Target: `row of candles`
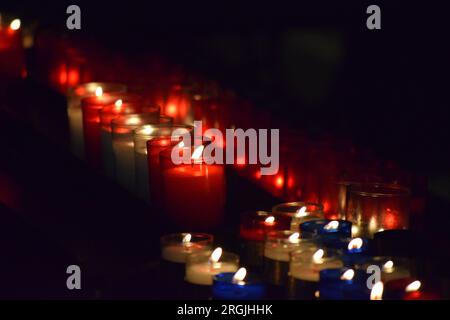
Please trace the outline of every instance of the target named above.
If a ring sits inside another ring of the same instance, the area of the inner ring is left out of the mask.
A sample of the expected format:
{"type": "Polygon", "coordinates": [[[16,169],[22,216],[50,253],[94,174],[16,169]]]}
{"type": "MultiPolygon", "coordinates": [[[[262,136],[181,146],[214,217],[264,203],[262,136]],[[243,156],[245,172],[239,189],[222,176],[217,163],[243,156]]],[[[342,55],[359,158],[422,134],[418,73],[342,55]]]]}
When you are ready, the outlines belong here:
{"type": "MultiPolygon", "coordinates": [[[[162,256],[169,272],[176,265],[177,280],[203,287],[212,287],[214,298],[256,299],[267,297],[314,298],[379,298],[384,284],[384,297],[405,298],[427,298],[403,261],[392,257],[374,257],[368,254],[372,238],[389,229],[404,229],[408,227],[410,191],[396,184],[356,183],[352,180],[336,183],[339,167],[348,167],[352,164],[320,145],[306,143],[295,134],[282,138],[280,149],[282,160],[286,161],[276,176],[261,176],[257,165],[235,165],[237,172],[258,181],[277,197],[289,199],[306,199],[322,203],[286,203],[273,208],[272,212],[256,212],[244,215],[240,226],[241,256],[213,247],[213,235],[194,233],[169,235],[162,238],[162,256]],[[368,265],[379,265],[382,271],[382,280],[370,292],[365,284],[368,276],[365,269],[368,265]],[[251,271],[239,268],[240,261],[251,271]]],[[[142,92],[119,83],[91,82],[80,84],[89,72],[84,65],[86,61],[69,50],[68,60],[55,78],[67,94],[67,108],[72,152],[91,166],[117,182],[130,192],[160,209],[177,225],[189,230],[208,230],[219,226],[223,219],[225,199],[225,175],[223,166],[206,164],[200,148],[191,150],[170,138],[177,128],[192,132],[194,119],[203,121],[203,132],[210,127],[223,129],[236,126],[231,119],[232,110],[237,109],[240,115],[254,114],[248,104],[226,100],[218,102],[216,88],[205,92],[191,85],[180,85],[178,77],[164,92],[142,92]],[[170,151],[176,146],[183,152],[190,152],[195,159],[193,165],[173,165],[170,151]],[[234,103],[234,109],[225,108],[234,103]]],[[[21,23],[13,19],[7,32],[16,35],[21,23]]]]}
{"type": "Polygon", "coordinates": [[[221,299],[284,299],[367,300],[396,299],[412,300],[419,299],[437,299],[437,295],[426,288],[422,282],[414,277],[414,271],[409,260],[402,257],[382,256],[374,255],[370,247],[373,240],[359,237],[352,237],[352,223],[346,220],[336,220],[324,219],[320,210],[309,212],[307,203],[284,204],[274,207],[272,212],[259,211],[243,213],[240,226],[240,255],[213,246],[214,238],[212,234],[196,233],[184,233],[164,235],[161,239],[161,250],[162,262],[168,278],[185,284],[185,290],[200,293],[200,297],[193,292],[194,297],[221,299]],[[374,266],[380,271],[379,278],[369,279],[372,274],[374,266]]]}

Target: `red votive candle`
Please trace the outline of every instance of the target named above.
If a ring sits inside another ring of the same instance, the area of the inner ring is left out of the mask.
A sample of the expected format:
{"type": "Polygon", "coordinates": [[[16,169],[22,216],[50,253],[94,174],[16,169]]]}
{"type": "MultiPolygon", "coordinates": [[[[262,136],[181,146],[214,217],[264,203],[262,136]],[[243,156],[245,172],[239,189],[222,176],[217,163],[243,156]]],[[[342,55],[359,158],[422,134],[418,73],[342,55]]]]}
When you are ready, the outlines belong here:
{"type": "Polygon", "coordinates": [[[437,300],[440,298],[439,295],[429,290],[425,287],[423,282],[416,279],[408,277],[394,280],[387,282],[384,287],[383,299],[386,300],[437,300]]]}
{"type": "Polygon", "coordinates": [[[265,211],[251,211],[243,214],[242,213],[239,231],[242,240],[240,243],[241,250],[240,255],[244,265],[255,271],[260,271],[263,263],[264,243],[266,236],[266,234],[272,231],[283,230],[288,230],[290,227],[290,217],[265,211]]]}
{"type": "Polygon", "coordinates": [[[141,98],[136,95],[124,93],[111,93],[109,94],[98,94],[98,96],[87,97],[82,99],[81,102],[83,121],[85,151],[86,159],[89,165],[96,169],[100,169],[102,164],[101,157],[101,135],[100,116],[100,112],[104,107],[112,104],[116,104],[120,105],[120,101],[128,103],[139,104],[141,98]]]}
{"type": "Polygon", "coordinates": [[[199,230],[211,230],[219,226],[223,219],[226,194],[224,166],[217,164],[207,164],[202,150],[203,146],[199,146],[194,148],[182,148],[182,152],[188,152],[191,157],[191,164],[174,164],[171,158],[172,149],[164,151],[160,154],[160,158],[162,173],[163,204],[168,217],[177,225],[186,229],[199,230]]]}

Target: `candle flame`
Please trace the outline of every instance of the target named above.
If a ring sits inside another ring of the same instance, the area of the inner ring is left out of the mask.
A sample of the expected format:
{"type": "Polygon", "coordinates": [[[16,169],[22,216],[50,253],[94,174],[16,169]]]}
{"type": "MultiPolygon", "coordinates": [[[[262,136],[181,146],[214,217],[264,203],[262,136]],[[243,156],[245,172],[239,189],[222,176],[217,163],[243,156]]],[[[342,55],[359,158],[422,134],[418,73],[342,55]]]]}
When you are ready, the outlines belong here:
{"type": "Polygon", "coordinates": [[[182,242],[183,244],[190,243],[191,239],[192,239],[192,235],[188,233],[189,234],[187,234],[183,237],[182,242]]]}
{"type": "Polygon", "coordinates": [[[298,242],[298,240],[300,236],[301,235],[297,232],[293,233],[293,234],[289,236],[288,240],[290,241],[288,242],[294,243],[298,242]]]}
{"type": "Polygon", "coordinates": [[[184,141],[182,141],[178,144],[178,148],[184,148],[185,144],[184,145],[184,141]]]}
{"type": "Polygon", "coordinates": [[[121,107],[123,103],[122,99],[118,99],[115,103],[115,105],[118,109],[119,108],[121,107]]]}
{"type": "Polygon", "coordinates": [[[348,245],[348,250],[360,249],[361,248],[363,244],[363,240],[360,238],[355,238],[351,240],[348,245]]]}
{"type": "Polygon", "coordinates": [[[322,259],[324,255],[324,253],[325,253],[323,249],[320,249],[316,251],[313,256],[313,262],[317,264],[319,264],[323,262],[322,259]]]}
{"type": "Polygon", "coordinates": [[[142,133],[145,135],[149,135],[153,133],[154,129],[154,128],[150,126],[146,126],[142,129],[142,133]]]}
{"type": "Polygon", "coordinates": [[[11,21],[10,25],[10,29],[15,31],[19,29],[20,29],[21,25],[21,20],[19,19],[15,19],[11,21]]]}
{"type": "Polygon", "coordinates": [[[213,263],[217,263],[219,260],[221,256],[223,251],[221,247],[219,247],[215,249],[212,253],[210,259],[213,263]]]}
{"type": "Polygon", "coordinates": [[[334,220],[332,221],[331,221],[324,226],[324,229],[327,230],[336,230],[339,226],[339,222],[335,220],[334,220]]]}
{"type": "Polygon", "coordinates": [[[307,216],[308,212],[307,214],[306,209],[307,209],[306,206],[301,207],[298,211],[297,211],[295,216],[298,217],[303,217],[307,216]]]}
{"type": "Polygon", "coordinates": [[[347,270],[342,274],[341,279],[342,280],[352,280],[355,274],[354,270],[353,269],[349,269],[347,270]]]}
{"type": "Polygon", "coordinates": [[[204,147],[202,144],[201,146],[197,147],[194,151],[191,157],[191,159],[196,160],[197,160],[201,157],[204,147]]]}
{"type": "Polygon", "coordinates": [[[126,123],[128,125],[138,125],[140,123],[140,119],[137,117],[132,117],[128,119],[127,118],[126,123]]]}
{"type": "Polygon", "coordinates": [[[380,281],[376,283],[372,288],[370,296],[370,300],[382,300],[382,298],[384,287],[383,282],[380,281]]]}
{"type": "Polygon", "coordinates": [[[97,97],[101,97],[103,94],[103,90],[101,86],[97,86],[99,87],[96,87],[95,92],[95,96],[97,97]]]}
{"type": "Polygon", "coordinates": [[[273,225],[275,221],[275,217],[274,216],[270,216],[265,219],[265,224],[269,225],[273,225]]]}
{"type": "Polygon", "coordinates": [[[419,290],[421,286],[421,282],[417,280],[411,283],[405,288],[405,292],[412,292],[417,291],[419,290]]]}
{"type": "Polygon", "coordinates": [[[386,262],[383,266],[383,271],[386,272],[390,273],[394,270],[393,269],[394,264],[392,260],[390,260],[386,262]]]}
{"type": "Polygon", "coordinates": [[[242,282],[245,278],[247,274],[247,272],[246,268],[240,268],[234,275],[232,280],[234,283],[238,283],[242,282]]]}

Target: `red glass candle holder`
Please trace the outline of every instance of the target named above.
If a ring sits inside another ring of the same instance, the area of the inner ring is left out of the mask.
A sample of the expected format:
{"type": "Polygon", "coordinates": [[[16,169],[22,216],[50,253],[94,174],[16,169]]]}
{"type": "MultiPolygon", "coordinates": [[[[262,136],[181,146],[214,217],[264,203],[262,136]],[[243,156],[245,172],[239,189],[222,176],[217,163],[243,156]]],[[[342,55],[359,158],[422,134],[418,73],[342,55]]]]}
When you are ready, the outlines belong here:
{"type": "Polygon", "coordinates": [[[85,159],[84,143],[83,120],[81,105],[81,100],[87,97],[94,96],[99,93],[101,87],[101,93],[107,93],[118,92],[122,93],[126,92],[126,86],[121,84],[114,83],[94,82],[90,82],[77,86],[73,88],[69,88],[67,96],[67,110],[69,123],[70,145],[71,150],[75,155],[81,159],[85,159]]]}
{"type": "Polygon", "coordinates": [[[170,219],[177,225],[184,228],[199,230],[212,230],[218,227],[221,223],[223,219],[226,194],[224,165],[216,164],[206,164],[207,158],[202,154],[196,152],[200,147],[190,148],[184,147],[181,151],[193,156],[198,155],[190,164],[174,164],[171,156],[173,147],[169,150],[161,152],[160,159],[162,176],[163,206],[165,211],[170,219]]]}
{"type": "MultiPolygon", "coordinates": [[[[137,105],[141,102],[141,97],[132,94],[124,93],[110,93],[97,96],[83,98],[81,101],[83,120],[83,127],[86,159],[89,165],[96,169],[101,168],[101,137],[100,114],[101,110],[106,106],[114,104],[119,105],[124,102],[127,104],[131,103],[137,105]]],[[[159,114],[159,108],[155,107],[154,112],[159,114]]]]}
{"type": "Polygon", "coordinates": [[[410,194],[408,189],[398,185],[390,184],[363,184],[352,187],[350,194],[346,215],[346,219],[352,222],[352,235],[372,238],[376,232],[389,229],[407,229],[409,226],[409,216],[410,194]]]}
{"type": "MultiPolygon", "coordinates": [[[[177,136],[173,137],[178,141],[182,134],[188,134],[194,127],[185,125],[160,124],[154,125],[147,125],[137,128],[133,131],[135,167],[136,187],[137,196],[150,203],[149,178],[147,146],[147,141],[151,140],[158,137],[165,137],[170,139],[172,135],[176,130],[177,136]]],[[[154,157],[159,158],[159,155],[154,157]]]]}
{"type": "Polygon", "coordinates": [[[159,113],[146,113],[144,114],[131,114],[121,115],[113,119],[111,122],[112,144],[114,156],[114,161],[115,177],[118,183],[132,193],[136,193],[135,166],[134,147],[133,130],[146,124],[151,125],[167,125],[171,124],[173,119],[165,116],[159,116],[159,113]]]}

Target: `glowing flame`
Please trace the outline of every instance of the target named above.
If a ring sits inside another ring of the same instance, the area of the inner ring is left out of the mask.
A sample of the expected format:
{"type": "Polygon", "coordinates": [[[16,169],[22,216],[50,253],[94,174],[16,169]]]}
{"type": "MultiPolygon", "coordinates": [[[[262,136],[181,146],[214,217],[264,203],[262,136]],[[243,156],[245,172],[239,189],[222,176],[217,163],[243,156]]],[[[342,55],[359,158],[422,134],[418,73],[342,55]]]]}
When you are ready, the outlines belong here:
{"type": "Polygon", "coordinates": [[[355,273],[353,269],[349,269],[343,273],[341,277],[341,280],[352,280],[355,274],[355,273]]]}
{"type": "Polygon", "coordinates": [[[204,147],[202,144],[201,146],[197,147],[194,151],[191,157],[191,159],[196,160],[197,160],[201,157],[204,147]]]}
{"type": "Polygon", "coordinates": [[[273,225],[275,221],[275,217],[274,216],[270,216],[265,219],[265,224],[269,225],[273,225]]]}
{"type": "Polygon", "coordinates": [[[153,133],[154,132],[154,128],[150,126],[145,126],[142,130],[141,132],[145,135],[149,135],[153,133]]]}
{"type": "Polygon", "coordinates": [[[405,288],[405,292],[412,292],[417,291],[419,290],[421,286],[421,282],[417,280],[411,283],[405,288]]]}
{"type": "Polygon", "coordinates": [[[221,247],[219,247],[215,249],[212,253],[210,259],[213,263],[217,263],[219,260],[221,256],[223,251],[221,247]]]}
{"type": "Polygon", "coordinates": [[[332,220],[334,221],[331,221],[327,224],[324,226],[325,231],[326,230],[336,230],[339,226],[339,222],[335,220],[332,220]]]}
{"type": "Polygon", "coordinates": [[[393,272],[393,270],[394,264],[392,260],[390,260],[386,262],[383,266],[383,271],[389,273],[393,272]]]}
{"type": "Polygon", "coordinates": [[[235,283],[242,283],[245,278],[247,274],[247,272],[246,268],[240,268],[234,275],[232,281],[235,283]]]}
{"type": "Polygon", "coordinates": [[[320,249],[316,251],[313,256],[313,262],[317,264],[321,264],[323,262],[322,257],[323,259],[324,253],[325,253],[323,249],[320,249]]]}
{"type": "Polygon", "coordinates": [[[377,282],[372,288],[370,296],[370,300],[382,300],[382,298],[384,287],[383,282],[379,281],[381,282],[377,282]]]}
{"type": "Polygon", "coordinates": [[[296,213],[295,216],[298,217],[303,217],[307,216],[308,212],[307,214],[306,209],[307,209],[306,206],[301,207],[296,213]]]}
{"type": "Polygon", "coordinates": [[[123,103],[122,99],[118,99],[115,103],[115,105],[118,109],[119,108],[121,107],[123,103]]]}
{"type": "Polygon", "coordinates": [[[192,239],[192,235],[188,233],[189,234],[187,234],[183,237],[182,242],[183,244],[190,243],[191,239],[192,239]]]}
{"type": "Polygon", "coordinates": [[[178,148],[184,148],[185,144],[184,145],[184,141],[182,141],[178,144],[178,148]]]}
{"type": "Polygon", "coordinates": [[[301,235],[297,232],[293,233],[293,234],[289,236],[288,241],[289,239],[289,242],[293,243],[298,242],[298,240],[300,236],[301,235]]]}
{"type": "Polygon", "coordinates": [[[140,124],[140,119],[137,117],[132,117],[128,119],[127,118],[126,123],[128,125],[136,125],[140,124]]]}
{"type": "Polygon", "coordinates": [[[101,86],[97,86],[99,87],[96,87],[95,92],[95,96],[97,97],[101,97],[103,94],[103,90],[101,86]]]}
{"type": "Polygon", "coordinates": [[[19,29],[20,29],[21,25],[21,20],[19,19],[15,19],[11,21],[10,25],[10,29],[15,31],[19,29]]]}
{"type": "Polygon", "coordinates": [[[359,249],[361,248],[363,244],[363,240],[360,238],[355,238],[351,240],[348,245],[348,250],[352,250],[359,249]]]}

